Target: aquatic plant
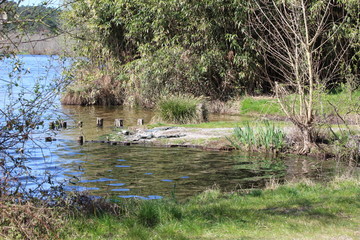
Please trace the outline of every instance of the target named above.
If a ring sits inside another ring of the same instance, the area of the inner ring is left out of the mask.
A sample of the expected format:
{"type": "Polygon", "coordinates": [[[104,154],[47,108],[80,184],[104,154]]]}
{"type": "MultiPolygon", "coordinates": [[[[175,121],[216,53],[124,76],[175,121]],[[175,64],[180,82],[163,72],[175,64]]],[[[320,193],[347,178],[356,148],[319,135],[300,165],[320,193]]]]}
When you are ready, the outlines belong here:
{"type": "Polygon", "coordinates": [[[173,96],[161,98],[157,104],[156,110],[156,114],[154,119],[157,121],[164,121],[170,123],[182,124],[203,122],[207,121],[207,116],[208,112],[202,98],[200,97],[195,97],[191,95],[173,95],[173,96]]]}
{"type": "Polygon", "coordinates": [[[269,121],[264,121],[263,126],[252,126],[248,123],[242,128],[238,127],[234,128],[234,132],[232,138],[228,138],[232,146],[238,149],[247,148],[251,150],[264,148],[266,150],[274,150],[278,151],[283,149],[286,145],[285,138],[285,133],[280,129],[269,123],[269,121]]]}

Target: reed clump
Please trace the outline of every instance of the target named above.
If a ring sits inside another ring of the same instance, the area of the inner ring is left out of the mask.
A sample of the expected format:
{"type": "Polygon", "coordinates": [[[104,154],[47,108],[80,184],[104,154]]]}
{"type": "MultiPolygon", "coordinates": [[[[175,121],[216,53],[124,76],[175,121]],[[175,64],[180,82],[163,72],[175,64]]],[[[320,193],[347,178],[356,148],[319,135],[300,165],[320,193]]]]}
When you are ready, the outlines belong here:
{"type": "Polygon", "coordinates": [[[285,133],[280,129],[276,127],[268,121],[264,121],[263,126],[251,126],[247,122],[244,128],[236,127],[234,130],[233,136],[230,138],[228,138],[232,146],[238,149],[259,150],[265,149],[267,152],[272,150],[276,151],[280,151],[285,149],[286,145],[285,137],[286,137],[285,133]]]}
{"type": "Polygon", "coordinates": [[[191,95],[174,95],[167,97],[162,97],[158,102],[156,107],[156,111],[154,119],[156,121],[160,121],[168,123],[183,124],[206,122],[208,119],[208,111],[204,102],[203,98],[199,97],[195,97],[191,95]]]}

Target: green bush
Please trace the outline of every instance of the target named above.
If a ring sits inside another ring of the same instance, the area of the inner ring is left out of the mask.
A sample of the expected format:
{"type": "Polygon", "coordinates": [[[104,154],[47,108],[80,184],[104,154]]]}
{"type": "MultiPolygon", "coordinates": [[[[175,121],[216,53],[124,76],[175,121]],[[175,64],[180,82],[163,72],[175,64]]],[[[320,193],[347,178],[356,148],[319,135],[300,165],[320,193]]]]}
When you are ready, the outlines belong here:
{"type": "Polygon", "coordinates": [[[238,87],[247,84],[235,76],[235,67],[228,62],[224,60],[225,53],[218,49],[210,49],[200,54],[194,51],[178,46],[160,48],[151,54],[135,60],[123,66],[117,79],[124,85],[125,103],[129,105],[136,105],[150,107],[158,101],[158,97],[164,93],[173,95],[180,94],[190,94],[196,96],[205,96],[211,99],[218,99],[225,101],[240,94],[243,91],[238,87]]]}
{"type": "Polygon", "coordinates": [[[196,97],[189,95],[173,95],[175,96],[165,97],[161,98],[157,104],[156,110],[156,114],[155,119],[158,121],[164,121],[164,122],[180,124],[197,123],[207,121],[207,110],[205,105],[203,102],[202,98],[196,97]]]}

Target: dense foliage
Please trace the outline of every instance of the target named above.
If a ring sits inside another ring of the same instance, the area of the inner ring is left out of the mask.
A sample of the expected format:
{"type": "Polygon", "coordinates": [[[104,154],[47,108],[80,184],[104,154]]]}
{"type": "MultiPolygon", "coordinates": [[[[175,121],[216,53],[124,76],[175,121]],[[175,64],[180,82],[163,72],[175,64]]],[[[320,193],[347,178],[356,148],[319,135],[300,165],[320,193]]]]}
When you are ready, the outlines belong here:
{"type": "Polygon", "coordinates": [[[116,79],[120,81],[126,92],[124,96],[126,103],[134,104],[149,105],[153,104],[159,94],[191,93],[197,96],[204,95],[209,96],[214,99],[226,100],[241,93],[261,88],[254,73],[254,69],[257,62],[255,58],[256,54],[253,43],[246,35],[246,14],[235,1],[185,1],[181,0],[161,1],[126,1],[76,1],[65,14],[68,23],[74,30],[78,38],[82,40],[78,46],[78,54],[90,60],[87,67],[91,68],[95,66],[106,74],[115,73],[116,79]]]}
{"type": "MultiPolygon", "coordinates": [[[[99,100],[108,96],[100,94],[102,86],[96,85],[96,91],[88,88],[86,94],[96,96],[92,103],[104,103],[152,106],[160,95],[184,93],[208,97],[225,101],[245,93],[270,93],[273,81],[282,81],[281,76],[268,65],[275,59],[256,45],[258,35],[253,33],[254,26],[249,9],[254,6],[251,1],[235,0],[204,0],[200,1],[180,0],[157,1],[153,0],[118,0],[114,1],[106,0],[80,0],[69,4],[63,16],[67,23],[67,28],[72,30],[72,36],[78,39],[77,54],[86,59],[86,63],[76,65],[73,76],[77,81],[72,87],[72,93],[83,94],[78,87],[95,82],[88,73],[93,75],[94,69],[102,75],[109,75],[119,91],[115,100],[99,100]]],[[[358,87],[359,49],[359,3],[354,1],[333,0],[331,15],[327,20],[327,24],[342,27],[335,35],[329,36],[329,32],[323,31],[319,44],[324,44],[321,54],[318,58],[320,68],[325,61],[339,57],[343,58],[341,69],[329,84],[328,88],[337,87],[340,82],[350,83],[353,88],[358,87]],[[345,55],[340,55],[344,47],[348,48],[345,55]],[[337,21],[345,15],[345,21],[337,21]],[[339,38],[343,44],[339,45],[339,38]]],[[[307,10],[309,15],[323,11],[326,6],[322,0],[307,1],[307,10]]],[[[72,99],[68,97],[64,103],[79,103],[75,95],[72,99]]],[[[324,73],[329,69],[323,69],[324,73]]]]}

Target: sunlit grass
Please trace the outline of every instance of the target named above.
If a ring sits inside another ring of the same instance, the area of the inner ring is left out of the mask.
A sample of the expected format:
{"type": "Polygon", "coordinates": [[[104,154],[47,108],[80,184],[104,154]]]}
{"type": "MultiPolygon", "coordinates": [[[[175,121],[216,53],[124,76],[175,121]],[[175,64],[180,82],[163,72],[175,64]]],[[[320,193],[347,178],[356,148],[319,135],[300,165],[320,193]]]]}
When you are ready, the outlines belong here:
{"type": "Polygon", "coordinates": [[[296,184],[289,184],[272,189],[251,191],[246,194],[224,194],[217,190],[209,190],[182,203],[177,203],[171,200],[139,201],[128,203],[131,205],[123,216],[117,217],[108,215],[102,216],[90,216],[83,218],[74,218],[67,225],[67,231],[64,235],[66,239],[338,239],[358,239],[360,235],[358,227],[360,223],[360,179],[343,180],[337,179],[325,185],[315,184],[308,181],[296,184]]]}
{"type": "Polygon", "coordinates": [[[240,114],[251,114],[270,115],[279,115],[283,116],[285,115],[282,111],[277,99],[273,98],[263,98],[247,97],[241,100],[240,114]]]}
{"type": "MultiPolygon", "coordinates": [[[[317,114],[324,115],[335,114],[335,110],[340,114],[347,114],[352,112],[359,107],[360,97],[360,90],[351,92],[347,91],[341,91],[337,93],[331,94],[327,94],[323,93],[321,94],[317,94],[314,100],[314,110],[317,114]]],[[[285,116],[276,98],[266,97],[246,97],[241,100],[240,109],[240,113],[243,114],[272,115],[285,116]]],[[[291,95],[287,97],[288,101],[293,104],[296,109],[298,106],[298,101],[296,95],[291,95]]]]}
{"type": "MultiPolygon", "coordinates": [[[[242,127],[246,126],[250,123],[250,126],[264,126],[264,121],[258,120],[255,118],[245,118],[244,120],[238,121],[220,121],[208,122],[196,124],[172,124],[160,123],[150,124],[146,126],[149,128],[161,127],[168,126],[176,127],[197,128],[229,128],[242,127]]],[[[286,126],[290,125],[290,123],[281,121],[268,121],[278,127],[282,126],[286,126]]]]}

